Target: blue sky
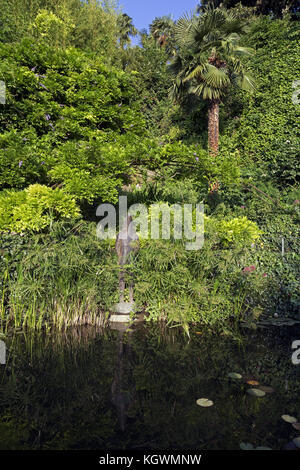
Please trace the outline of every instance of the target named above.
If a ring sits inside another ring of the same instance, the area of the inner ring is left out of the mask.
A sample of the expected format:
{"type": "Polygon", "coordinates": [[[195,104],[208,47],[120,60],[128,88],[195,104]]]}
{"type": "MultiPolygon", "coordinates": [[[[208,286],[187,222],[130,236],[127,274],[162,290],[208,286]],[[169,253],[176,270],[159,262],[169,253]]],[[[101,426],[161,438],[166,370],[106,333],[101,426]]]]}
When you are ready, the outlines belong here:
{"type": "Polygon", "coordinates": [[[186,12],[190,13],[200,3],[199,0],[119,0],[119,4],[125,14],[126,13],[133,18],[133,23],[138,30],[148,28],[149,25],[156,16],[160,16],[172,14],[174,20],[178,19],[182,14],[186,12]]]}

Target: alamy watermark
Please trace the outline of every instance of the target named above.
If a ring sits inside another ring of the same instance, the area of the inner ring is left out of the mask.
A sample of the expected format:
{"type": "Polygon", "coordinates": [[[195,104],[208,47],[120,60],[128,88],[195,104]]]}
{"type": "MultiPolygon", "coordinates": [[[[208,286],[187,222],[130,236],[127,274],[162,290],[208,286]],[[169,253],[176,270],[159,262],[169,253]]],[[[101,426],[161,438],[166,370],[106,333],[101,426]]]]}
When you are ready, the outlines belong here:
{"type": "Polygon", "coordinates": [[[0,365],[6,363],[6,343],[5,345],[4,341],[0,340],[0,365]]]}
{"type": "Polygon", "coordinates": [[[295,80],[292,85],[293,89],[295,89],[295,90],[292,95],[292,100],[293,104],[297,105],[300,104],[300,80],[295,80]]]}
{"type": "MultiPolygon", "coordinates": [[[[201,203],[195,205],[191,204],[174,204],[170,206],[166,203],[154,204],[148,207],[143,204],[137,204],[131,205],[128,209],[127,196],[119,196],[119,225],[123,226],[129,214],[133,220],[125,232],[121,233],[120,238],[125,239],[128,233],[132,230],[137,231],[138,235],[143,239],[151,239],[156,240],[161,239],[168,240],[172,237],[176,240],[183,239],[187,241],[185,245],[187,250],[199,250],[203,247],[204,241],[204,205],[201,203]]],[[[115,240],[117,235],[116,227],[117,223],[117,212],[115,206],[111,204],[102,204],[97,208],[96,215],[104,218],[98,223],[97,230],[97,236],[102,240],[110,239],[115,240]]]]}
{"type": "Polygon", "coordinates": [[[0,104],[3,104],[3,106],[6,102],[6,87],[5,82],[0,80],[0,104]]]}
{"type": "Polygon", "coordinates": [[[292,363],[295,365],[299,365],[300,363],[300,340],[295,340],[292,344],[292,349],[295,349],[295,351],[292,356],[292,363]]]}

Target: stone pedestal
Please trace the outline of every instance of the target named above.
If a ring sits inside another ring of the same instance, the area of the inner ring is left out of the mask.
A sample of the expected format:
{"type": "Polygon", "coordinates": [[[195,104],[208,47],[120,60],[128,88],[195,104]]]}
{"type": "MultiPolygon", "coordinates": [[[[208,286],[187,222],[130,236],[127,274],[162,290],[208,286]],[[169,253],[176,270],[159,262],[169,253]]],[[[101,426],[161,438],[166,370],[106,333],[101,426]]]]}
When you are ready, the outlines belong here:
{"type": "Polygon", "coordinates": [[[129,323],[131,320],[131,314],[134,310],[135,305],[132,303],[120,302],[113,307],[113,312],[114,312],[110,317],[109,319],[110,323],[129,323]]]}
{"type": "Polygon", "coordinates": [[[113,310],[116,314],[121,315],[130,315],[134,310],[135,305],[132,301],[132,303],[126,302],[121,302],[119,303],[114,305],[113,310]]]}
{"type": "Polygon", "coordinates": [[[109,319],[109,322],[112,323],[129,323],[131,320],[130,315],[112,314],[109,319]]]}

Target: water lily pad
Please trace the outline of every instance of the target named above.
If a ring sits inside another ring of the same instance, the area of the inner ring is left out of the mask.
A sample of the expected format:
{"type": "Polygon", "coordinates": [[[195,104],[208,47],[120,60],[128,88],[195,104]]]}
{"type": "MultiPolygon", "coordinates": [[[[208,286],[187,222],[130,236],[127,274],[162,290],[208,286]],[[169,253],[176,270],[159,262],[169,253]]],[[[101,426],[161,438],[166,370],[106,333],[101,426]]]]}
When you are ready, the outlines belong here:
{"type": "Polygon", "coordinates": [[[273,450],[271,448],[262,446],[257,447],[255,450],[263,450],[261,451],[269,450],[273,450]]]}
{"type": "Polygon", "coordinates": [[[256,377],[255,377],[251,375],[245,375],[244,378],[244,382],[247,383],[249,382],[247,381],[257,381],[256,377]]]}
{"type": "Polygon", "coordinates": [[[261,390],[266,393],[274,393],[274,389],[272,387],[268,386],[265,386],[261,385],[257,388],[260,390],[261,390]]]}
{"type": "Polygon", "coordinates": [[[206,398],[201,398],[196,401],[197,405],[198,405],[202,407],[208,407],[213,406],[214,402],[206,398]]]}
{"type": "Polygon", "coordinates": [[[232,372],[233,373],[228,373],[228,377],[234,379],[242,379],[242,375],[241,374],[232,372]]]}
{"type": "Polygon", "coordinates": [[[259,384],[259,382],[255,380],[247,380],[246,383],[253,386],[258,386],[259,384]]]}
{"type": "Polygon", "coordinates": [[[295,444],[297,448],[300,448],[300,437],[296,437],[298,438],[293,439],[293,443],[295,444]]]}
{"type": "Polygon", "coordinates": [[[300,423],[298,422],[294,423],[292,423],[292,425],[296,430],[300,430],[300,423]]]}
{"type": "Polygon", "coordinates": [[[242,443],[244,442],[240,443],[240,449],[243,450],[254,450],[254,446],[250,443],[242,443]]]}
{"type": "Polygon", "coordinates": [[[253,389],[248,389],[247,392],[249,395],[257,397],[261,397],[265,396],[265,392],[262,392],[264,391],[258,389],[252,388],[253,389]]]}
{"type": "Polygon", "coordinates": [[[291,424],[296,423],[297,423],[298,420],[296,418],[289,415],[283,415],[281,416],[284,421],[291,424]]]}

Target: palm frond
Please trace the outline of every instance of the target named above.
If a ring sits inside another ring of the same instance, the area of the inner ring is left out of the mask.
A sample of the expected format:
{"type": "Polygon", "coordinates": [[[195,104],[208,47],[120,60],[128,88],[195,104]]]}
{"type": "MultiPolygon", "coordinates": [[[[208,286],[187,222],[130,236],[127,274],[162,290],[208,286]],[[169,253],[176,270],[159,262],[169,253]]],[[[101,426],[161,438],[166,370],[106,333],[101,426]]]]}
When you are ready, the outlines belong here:
{"type": "Polygon", "coordinates": [[[245,56],[250,55],[254,52],[249,48],[240,45],[240,37],[245,30],[246,26],[245,22],[229,11],[222,8],[209,8],[199,17],[185,15],[179,19],[175,27],[175,37],[178,46],[177,55],[168,69],[180,80],[180,86],[174,85],[177,92],[184,90],[207,99],[220,99],[228,88],[230,81],[245,90],[252,91],[255,87],[254,79],[245,72],[241,59],[245,56]]]}
{"type": "Polygon", "coordinates": [[[169,93],[168,93],[171,100],[178,103],[181,103],[184,99],[187,94],[189,94],[189,84],[183,82],[181,78],[177,77],[169,89],[169,93]]]}
{"type": "Polygon", "coordinates": [[[225,70],[221,69],[218,68],[210,64],[208,64],[203,74],[203,79],[207,85],[212,87],[215,88],[221,89],[226,87],[230,82],[228,75],[225,70]]]}
{"type": "Polygon", "coordinates": [[[255,91],[256,87],[256,84],[254,79],[251,75],[247,74],[243,74],[240,78],[239,76],[239,85],[242,90],[246,91],[251,92],[255,91]]]}
{"type": "Polygon", "coordinates": [[[177,22],[174,28],[174,35],[175,39],[179,46],[180,47],[184,47],[191,39],[191,34],[190,34],[193,23],[193,17],[188,15],[189,14],[184,14],[177,22]]]}
{"type": "Polygon", "coordinates": [[[250,56],[254,54],[255,52],[255,50],[251,48],[239,46],[234,46],[231,51],[232,55],[237,56],[250,56]]]}
{"type": "Polygon", "coordinates": [[[183,81],[186,82],[191,80],[195,78],[201,78],[203,75],[207,67],[207,63],[201,63],[203,64],[198,64],[197,66],[187,73],[187,74],[183,81]]]}
{"type": "Polygon", "coordinates": [[[212,88],[212,87],[206,85],[206,84],[203,83],[196,86],[192,87],[191,88],[191,92],[195,94],[197,96],[202,96],[204,100],[220,99],[222,98],[222,94],[221,90],[212,88]]]}
{"type": "Polygon", "coordinates": [[[179,55],[175,55],[174,57],[168,66],[168,70],[171,75],[176,76],[182,71],[183,67],[183,61],[181,57],[179,55]]]}

